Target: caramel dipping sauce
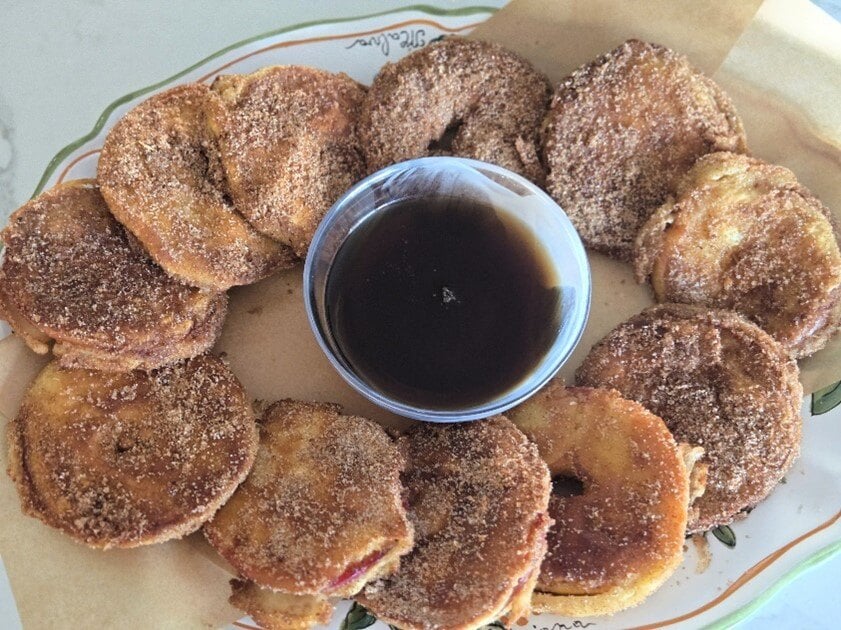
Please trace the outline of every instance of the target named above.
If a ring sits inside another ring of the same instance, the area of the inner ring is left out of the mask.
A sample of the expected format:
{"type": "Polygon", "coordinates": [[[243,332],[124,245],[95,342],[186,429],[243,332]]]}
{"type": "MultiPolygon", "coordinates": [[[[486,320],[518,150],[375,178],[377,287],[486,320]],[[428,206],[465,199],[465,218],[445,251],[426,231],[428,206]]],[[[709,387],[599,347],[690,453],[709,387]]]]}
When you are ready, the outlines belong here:
{"type": "Polygon", "coordinates": [[[560,281],[544,248],[534,234],[512,212],[477,201],[448,197],[400,200],[381,207],[353,228],[339,248],[328,273],[325,296],[327,321],[340,353],[356,374],[385,395],[409,405],[439,410],[466,408],[497,398],[525,380],[547,353],[558,334],[561,318],[560,281]]]}

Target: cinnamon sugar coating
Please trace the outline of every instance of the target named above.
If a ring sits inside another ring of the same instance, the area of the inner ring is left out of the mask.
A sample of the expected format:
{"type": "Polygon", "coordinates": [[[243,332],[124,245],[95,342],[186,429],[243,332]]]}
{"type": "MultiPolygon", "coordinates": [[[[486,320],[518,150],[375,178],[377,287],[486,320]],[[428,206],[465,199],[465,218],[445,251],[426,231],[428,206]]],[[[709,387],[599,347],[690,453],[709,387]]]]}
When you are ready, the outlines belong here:
{"type": "Polygon", "coordinates": [[[458,424],[418,424],[398,441],[408,463],[403,477],[411,519],[415,526],[416,544],[394,575],[369,584],[357,598],[380,619],[405,630],[458,629],[475,628],[495,620],[507,612],[513,620],[529,611],[522,609],[545,551],[545,538],[550,521],[546,514],[550,489],[549,471],[532,443],[506,418],[500,416],[487,420],[458,424]]]}
{"type": "Polygon", "coordinates": [[[293,595],[263,588],[248,580],[231,579],[232,594],[229,599],[231,605],[245,612],[264,630],[308,630],[314,626],[328,624],[334,610],[331,604],[324,596],[310,595],[293,595]]]}
{"type": "Polygon", "coordinates": [[[833,230],[831,211],[798,182],[792,171],[747,156],[722,152],[703,156],[681,180],[674,195],[649,219],[637,237],[635,264],[638,282],[650,278],[657,301],[686,303],[735,310],[760,326],[799,359],[821,349],[841,325],[841,255],[838,232],[833,230]]]}
{"type": "Polygon", "coordinates": [[[366,91],[364,87],[346,75],[300,66],[275,66],[265,68],[248,75],[222,75],[214,81],[207,108],[209,129],[217,141],[222,165],[235,206],[257,230],[291,247],[303,259],[322,216],[344,192],[365,175],[365,166],[355,127],[366,91]]]}
{"type": "Polygon", "coordinates": [[[137,237],[155,261],[170,274],[193,286],[224,290],[232,286],[253,283],[280,269],[290,268],[297,260],[289,248],[257,232],[237,211],[230,199],[217,147],[208,129],[205,112],[210,93],[209,88],[201,84],[184,84],[151,97],[125,114],[109,132],[99,159],[97,177],[104,197],[115,217],[137,237]]]}
{"type": "Polygon", "coordinates": [[[556,379],[533,397],[509,412],[509,417],[534,441],[554,478],[575,479],[584,484],[581,493],[568,496],[552,493],[548,513],[555,522],[548,534],[548,551],[542,565],[533,603],[536,610],[572,617],[609,614],[640,603],[668,578],[682,561],[689,500],[689,475],[680,449],[663,421],[636,402],[622,398],[617,391],[579,387],[567,389],[556,379]]]}
{"type": "Polygon", "coordinates": [[[245,577],[264,587],[297,595],[351,596],[369,579],[391,571],[412,545],[412,530],[403,507],[399,476],[404,464],[401,455],[382,427],[362,417],[342,415],[337,405],[283,400],[269,407],[260,422],[260,446],[252,473],[204,530],[209,543],[245,577]]]}
{"type": "Polygon", "coordinates": [[[130,234],[113,218],[93,181],[79,180],[55,187],[16,210],[2,234],[7,250],[0,271],[0,313],[35,352],[48,353],[51,342],[62,366],[112,370],[150,369],[207,351],[217,339],[227,307],[226,294],[191,287],[174,280],[158,267],[130,234]]]}
{"type": "Polygon", "coordinates": [[[430,155],[452,155],[490,162],[518,173],[540,184],[545,176],[538,158],[538,132],[548,104],[551,89],[549,83],[528,61],[496,44],[451,37],[414,52],[395,63],[387,63],[377,74],[366,99],[360,124],[360,134],[369,172],[397,162],[430,155]]]}
{"type": "Polygon", "coordinates": [[[677,181],[701,155],[721,150],[746,152],[746,142],[742,124],[729,99],[713,81],[692,67],[684,56],[659,45],[631,40],[575,71],[560,83],[554,95],[543,129],[543,159],[547,170],[546,189],[569,216],[588,247],[623,260],[630,260],[637,231],[673,189],[677,181]]]}
{"type": "Polygon", "coordinates": [[[677,440],[702,447],[709,466],[705,493],[696,502],[698,513],[690,520],[687,530],[691,533],[730,523],[735,517],[767,497],[799,455],[802,423],[799,409],[803,393],[798,378],[798,367],[782,346],[761,329],[731,311],[716,311],[687,305],[665,304],[650,308],[622,323],[594,346],[576,374],[578,384],[596,387],[611,387],[662,417],[677,440]]]}
{"type": "Polygon", "coordinates": [[[223,362],[207,354],[156,371],[113,373],[61,368],[55,360],[46,366],[31,385],[15,418],[9,425],[10,474],[17,486],[23,511],[79,541],[95,548],[133,547],[181,537],[198,529],[232,493],[251,467],[257,447],[257,432],[251,405],[241,385],[223,362]]]}

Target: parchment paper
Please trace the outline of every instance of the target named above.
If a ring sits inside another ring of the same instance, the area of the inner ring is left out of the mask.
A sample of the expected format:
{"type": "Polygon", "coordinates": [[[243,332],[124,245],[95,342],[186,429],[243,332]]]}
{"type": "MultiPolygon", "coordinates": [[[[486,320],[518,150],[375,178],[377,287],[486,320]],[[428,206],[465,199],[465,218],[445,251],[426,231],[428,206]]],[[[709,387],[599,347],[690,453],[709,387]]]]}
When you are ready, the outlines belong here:
{"type": "MultiPolygon", "coordinates": [[[[494,40],[524,55],[556,82],[583,63],[633,37],[664,44],[686,54],[695,65],[713,76],[731,96],[744,122],[750,150],[756,156],[788,167],[831,209],[841,227],[841,25],[807,0],[796,0],[676,2],[672,0],[625,2],[608,0],[515,0],[471,33],[470,38],[494,40]]],[[[559,374],[569,382],[591,346],[621,322],[654,302],[648,285],[636,285],[631,267],[590,251],[589,256],[593,277],[593,298],[590,318],[580,345],[559,374]]],[[[807,394],[841,379],[841,335],[837,335],[824,350],[801,362],[801,381],[807,394]]]]}
{"type": "MultiPolygon", "coordinates": [[[[713,74],[732,96],[744,120],[751,149],[758,156],[788,166],[841,217],[841,26],[806,0],[768,0],[758,9],[758,1],[628,2],[621,0],[515,0],[472,35],[498,41],[524,54],[556,81],[573,69],[632,36],[657,41],[687,54],[696,65],[713,74]]],[[[216,627],[235,620],[240,614],[227,605],[229,570],[199,536],[134,550],[102,552],[86,549],[20,512],[16,491],[6,475],[0,475],[0,549],[26,629],[127,627],[170,628],[216,627]]],[[[359,397],[336,374],[318,348],[305,321],[299,268],[252,286],[233,290],[229,316],[217,350],[225,352],[235,372],[254,398],[273,400],[285,397],[340,402],[349,410],[391,424],[402,422],[359,397]]],[[[569,378],[591,345],[618,323],[652,302],[647,288],[636,285],[629,266],[592,254],[594,288],[592,316],[580,348],[561,375],[569,378]]],[[[0,342],[0,415],[13,417],[28,383],[44,363],[13,336],[0,342]]],[[[801,365],[806,392],[841,378],[841,338],[801,365]]],[[[0,439],[0,467],[7,468],[5,431],[0,439]]]]}

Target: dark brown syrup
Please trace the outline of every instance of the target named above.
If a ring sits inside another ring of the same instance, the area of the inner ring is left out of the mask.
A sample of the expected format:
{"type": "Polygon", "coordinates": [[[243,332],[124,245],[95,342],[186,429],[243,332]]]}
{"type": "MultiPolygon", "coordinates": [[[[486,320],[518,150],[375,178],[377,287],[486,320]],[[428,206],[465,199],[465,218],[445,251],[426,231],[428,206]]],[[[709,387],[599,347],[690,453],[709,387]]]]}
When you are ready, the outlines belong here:
{"type": "Polygon", "coordinates": [[[379,391],[406,404],[441,410],[473,406],[495,398],[516,386],[535,368],[552,343],[561,319],[558,282],[545,251],[530,230],[513,216],[492,206],[451,199],[399,201],[379,210],[352,231],[339,250],[328,275],[327,292],[328,321],[339,348],[355,373],[379,391]]]}

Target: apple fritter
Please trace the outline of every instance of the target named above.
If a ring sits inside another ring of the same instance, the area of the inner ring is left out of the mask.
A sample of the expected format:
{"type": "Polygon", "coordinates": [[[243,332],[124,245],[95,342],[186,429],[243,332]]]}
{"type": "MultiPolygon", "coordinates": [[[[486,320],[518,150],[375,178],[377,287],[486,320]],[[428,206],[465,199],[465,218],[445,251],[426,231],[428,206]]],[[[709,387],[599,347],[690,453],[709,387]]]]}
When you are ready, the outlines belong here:
{"type": "Polygon", "coordinates": [[[841,256],[838,233],[833,229],[831,212],[801,184],[790,170],[743,155],[721,152],[703,156],[681,180],[674,195],[647,222],[637,237],[635,266],[638,282],[650,279],[657,300],[732,309],[755,322],[799,359],[821,349],[841,325],[841,256]]]}
{"type": "Polygon", "coordinates": [[[156,371],[113,373],[63,368],[55,361],[48,364],[31,385],[16,416],[9,425],[10,474],[17,486],[24,512],[94,548],[134,547],[181,537],[198,529],[224,503],[248,472],[255,458],[258,436],[253,411],[241,384],[222,361],[207,354],[156,371]]]}
{"type": "Polygon", "coordinates": [[[415,51],[396,62],[384,65],[375,77],[365,101],[360,122],[360,135],[369,170],[374,171],[395,163],[424,156],[451,155],[485,161],[502,166],[542,185],[545,175],[538,154],[539,130],[549,102],[551,87],[548,80],[525,59],[495,43],[452,36],[415,51]]]}
{"type": "Polygon", "coordinates": [[[398,572],[367,585],[357,599],[381,620],[405,630],[436,628],[452,630],[476,628],[504,617],[509,624],[528,614],[530,598],[546,549],[546,534],[551,522],[547,514],[550,492],[550,474],[536,447],[506,417],[498,416],[487,420],[456,424],[418,424],[398,441],[408,463],[403,477],[412,522],[416,533],[416,547],[402,560],[398,572]]]}
{"type": "Polygon", "coordinates": [[[548,170],[547,190],[569,216],[588,247],[623,260],[630,260],[637,231],[656,208],[664,202],[678,180],[701,155],[721,150],[745,152],[746,144],[743,126],[730,100],[712,80],[692,67],[685,57],[662,46],[630,39],[613,50],[575,71],[558,86],[544,124],[543,139],[543,159],[548,170]]]}
{"type": "Polygon", "coordinates": [[[610,614],[638,604],[663,584],[681,562],[688,515],[690,476],[682,452],[663,420],[613,390],[577,387],[566,388],[556,379],[527,401],[508,412],[510,418],[536,444],[557,485],[549,504],[549,515],[555,522],[548,533],[548,549],[532,601],[535,610],[573,617],[610,614]]]}
{"type": "Polygon", "coordinates": [[[316,228],[324,214],[344,192],[365,175],[365,166],[355,128],[366,89],[346,75],[300,66],[273,66],[248,75],[221,75],[214,81],[207,111],[209,127],[219,146],[221,160],[234,204],[257,230],[291,247],[300,258],[305,257],[316,228]]]}
{"type": "Polygon", "coordinates": [[[230,199],[217,148],[207,127],[205,110],[210,92],[203,84],[185,84],[155,95],[129,111],[109,132],[99,159],[97,176],[103,195],[115,217],[137,237],[156,262],[170,274],[191,285],[219,290],[255,282],[278,270],[292,267],[297,260],[289,248],[257,232],[237,211],[230,199]]]}
{"type": "Polygon", "coordinates": [[[208,542],[244,577],[264,587],[297,595],[351,596],[369,580],[393,570],[412,546],[413,534],[402,503],[400,479],[403,461],[396,447],[382,427],[366,418],[342,415],[337,405],[284,400],[269,406],[260,423],[260,447],[252,473],[204,529],[208,542]]]}
{"type": "Polygon", "coordinates": [[[709,464],[705,493],[695,502],[688,526],[689,534],[726,524],[767,497],[788,470],[800,452],[802,424],[800,409],[803,394],[797,365],[782,346],[760,328],[732,311],[720,311],[679,304],[664,304],[650,308],[624,322],[594,346],[576,373],[578,385],[615,388],[625,397],[635,400],[663,419],[678,441],[705,448],[703,463],[709,464]]]}
{"type": "Polygon", "coordinates": [[[53,349],[62,366],[109,370],[152,369],[208,350],[218,337],[227,308],[227,295],[219,292],[194,288],[174,280],[152,261],[135,239],[112,217],[93,180],[79,180],[60,185],[31,200],[12,215],[2,237],[7,247],[0,271],[0,314],[36,353],[46,354],[54,341],[53,349]]]}
{"type": "Polygon", "coordinates": [[[325,597],[317,595],[293,595],[261,587],[247,580],[231,579],[232,594],[229,599],[231,605],[245,612],[264,630],[308,630],[316,625],[323,625],[329,622],[333,612],[333,607],[325,597]]]}

